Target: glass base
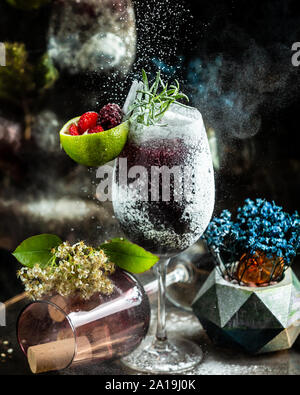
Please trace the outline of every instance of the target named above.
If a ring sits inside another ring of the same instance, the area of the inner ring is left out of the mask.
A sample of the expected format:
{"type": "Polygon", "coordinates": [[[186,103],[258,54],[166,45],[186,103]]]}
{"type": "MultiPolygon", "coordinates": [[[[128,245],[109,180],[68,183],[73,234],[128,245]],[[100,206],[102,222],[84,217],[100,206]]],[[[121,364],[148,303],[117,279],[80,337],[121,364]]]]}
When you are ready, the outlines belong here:
{"type": "Polygon", "coordinates": [[[129,355],[122,359],[123,364],[133,370],[145,373],[177,373],[190,370],[201,362],[203,358],[203,353],[200,347],[192,341],[178,338],[171,338],[165,341],[158,341],[155,336],[150,336],[139,348],[129,355]]]}

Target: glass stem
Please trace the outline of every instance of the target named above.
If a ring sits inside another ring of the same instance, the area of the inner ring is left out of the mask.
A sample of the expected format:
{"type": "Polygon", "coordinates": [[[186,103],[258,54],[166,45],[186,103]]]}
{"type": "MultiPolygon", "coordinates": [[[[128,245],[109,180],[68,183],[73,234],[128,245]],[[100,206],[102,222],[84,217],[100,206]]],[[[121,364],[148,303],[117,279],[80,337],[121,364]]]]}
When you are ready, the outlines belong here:
{"type": "Polygon", "coordinates": [[[161,258],[158,263],[157,267],[158,285],[159,283],[158,294],[158,309],[157,326],[156,337],[159,341],[163,341],[167,340],[166,325],[166,307],[165,309],[166,301],[166,274],[167,266],[170,258],[161,258]]]}
{"type": "MultiPolygon", "coordinates": [[[[176,283],[186,283],[191,281],[193,277],[193,275],[189,269],[185,264],[180,262],[180,263],[175,266],[175,268],[166,275],[166,286],[167,288],[172,285],[176,283]]],[[[154,294],[157,294],[158,290],[158,281],[157,279],[143,286],[145,291],[146,292],[148,296],[150,296],[154,294]]]]}

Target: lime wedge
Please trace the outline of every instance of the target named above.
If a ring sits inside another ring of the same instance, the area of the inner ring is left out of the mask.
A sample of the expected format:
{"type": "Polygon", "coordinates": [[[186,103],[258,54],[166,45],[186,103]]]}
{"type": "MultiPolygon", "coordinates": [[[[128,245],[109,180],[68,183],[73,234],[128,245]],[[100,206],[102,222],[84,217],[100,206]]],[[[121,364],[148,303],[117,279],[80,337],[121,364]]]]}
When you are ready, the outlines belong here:
{"type": "Polygon", "coordinates": [[[129,122],[127,121],[114,128],[98,133],[80,135],[80,136],[71,136],[68,131],[71,124],[74,123],[78,123],[80,117],[75,117],[64,125],[60,132],[60,138],[61,146],[69,157],[79,164],[91,167],[94,166],[100,166],[116,158],[122,151],[126,143],[129,130],[129,122]]]}

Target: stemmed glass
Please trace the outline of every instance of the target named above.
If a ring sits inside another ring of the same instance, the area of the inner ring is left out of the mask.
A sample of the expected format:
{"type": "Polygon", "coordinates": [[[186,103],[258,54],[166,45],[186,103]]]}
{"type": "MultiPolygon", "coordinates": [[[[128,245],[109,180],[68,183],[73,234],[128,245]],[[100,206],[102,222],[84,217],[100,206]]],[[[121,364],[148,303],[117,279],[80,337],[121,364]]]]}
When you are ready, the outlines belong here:
{"type": "MultiPolygon", "coordinates": [[[[148,330],[150,319],[150,306],[148,297],[156,293],[159,288],[156,279],[142,286],[134,276],[118,268],[111,278],[114,288],[113,294],[107,295],[96,293],[88,299],[84,300],[77,294],[66,296],[55,294],[45,295],[42,299],[33,301],[22,310],[17,320],[17,338],[21,349],[27,357],[32,373],[41,373],[73,366],[83,366],[96,361],[98,363],[122,357],[133,351],[143,340],[148,330]]],[[[174,263],[167,273],[166,282],[167,286],[194,282],[194,271],[187,262],[174,263]]],[[[23,294],[5,303],[7,307],[10,303],[26,299],[26,294],[23,294]]]]}
{"type": "Polygon", "coordinates": [[[156,373],[180,372],[190,369],[201,361],[203,354],[199,346],[188,340],[172,337],[168,338],[166,330],[166,310],[165,306],[166,270],[169,260],[195,243],[204,232],[211,218],[214,206],[215,189],[212,162],[206,133],[201,114],[196,108],[172,104],[158,124],[147,126],[132,120],[127,145],[115,164],[112,191],[112,198],[115,215],[128,238],[161,258],[156,266],[159,284],[157,326],[156,337],[148,336],[145,343],[122,361],[129,367],[137,371],[156,373]]]}

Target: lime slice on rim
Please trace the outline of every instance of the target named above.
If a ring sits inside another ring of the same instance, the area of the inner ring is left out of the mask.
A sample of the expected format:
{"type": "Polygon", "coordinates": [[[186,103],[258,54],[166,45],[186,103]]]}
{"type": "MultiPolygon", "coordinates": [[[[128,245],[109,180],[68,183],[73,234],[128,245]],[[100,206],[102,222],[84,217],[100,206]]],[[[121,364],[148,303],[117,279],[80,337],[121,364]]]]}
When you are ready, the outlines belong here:
{"type": "Polygon", "coordinates": [[[61,146],[69,157],[79,164],[87,166],[100,166],[116,158],[122,151],[126,143],[129,130],[129,122],[127,121],[114,128],[98,133],[79,135],[81,136],[73,136],[69,134],[69,128],[72,123],[78,123],[80,117],[75,117],[64,125],[60,132],[60,138],[61,146]]]}

